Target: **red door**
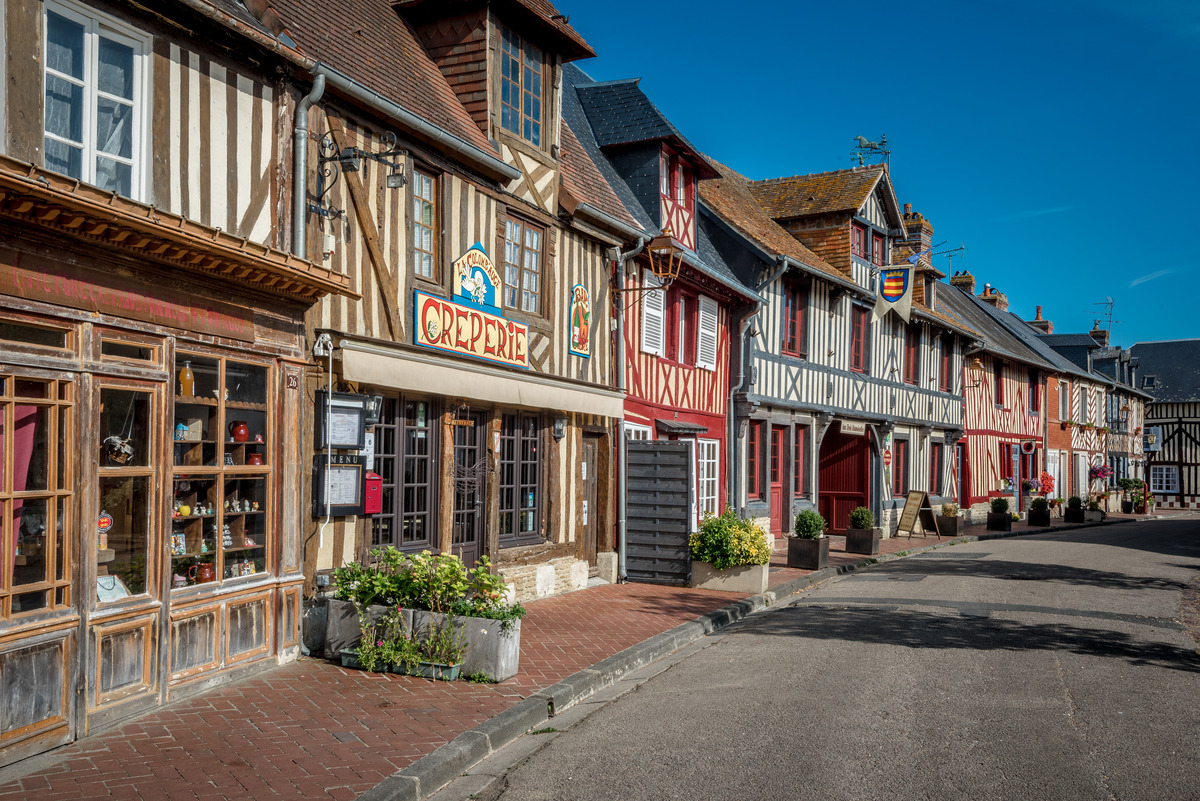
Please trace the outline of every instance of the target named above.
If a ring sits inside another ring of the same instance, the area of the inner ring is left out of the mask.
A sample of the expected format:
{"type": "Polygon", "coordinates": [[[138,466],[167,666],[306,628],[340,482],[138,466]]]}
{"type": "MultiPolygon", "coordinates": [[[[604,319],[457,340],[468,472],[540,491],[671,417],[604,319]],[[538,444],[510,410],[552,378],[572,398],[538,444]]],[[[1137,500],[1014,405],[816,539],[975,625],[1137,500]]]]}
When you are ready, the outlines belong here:
{"type": "Polygon", "coordinates": [[[826,433],[820,449],[818,510],[828,523],[830,532],[841,533],[848,527],[850,511],[860,506],[869,507],[869,466],[870,452],[867,436],[847,436],[837,432],[826,433]]]}
{"type": "Polygon", "coordinates": [[[784,508],[783,449],[787,431],[785,427],[773,426],[771,432],[770,469],[770,492],[769,496],[771,525],[772,532],[779,536],[785,536],[784,526],[785,514],[784,508]]]}

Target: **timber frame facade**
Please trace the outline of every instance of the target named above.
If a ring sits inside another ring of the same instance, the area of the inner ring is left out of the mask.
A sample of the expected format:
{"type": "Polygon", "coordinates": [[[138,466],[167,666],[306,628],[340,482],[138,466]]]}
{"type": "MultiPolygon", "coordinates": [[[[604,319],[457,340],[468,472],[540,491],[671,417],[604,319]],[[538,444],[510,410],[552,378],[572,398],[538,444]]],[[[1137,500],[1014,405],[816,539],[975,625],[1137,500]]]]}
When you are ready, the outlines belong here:
{"type": "Polygon", "coordinates": [[[1154,496],[1156,505],[1167,509],[1200,509],[1200,385],[1195,376],[1195,366],[1200,358],[1200,339],[1136,343],[1127,351],[1136,360],[1135,387],[1154,397],[1148,404],[1141,434],[1144,442],[1146,465],[1145,477],[1154,496]]]}

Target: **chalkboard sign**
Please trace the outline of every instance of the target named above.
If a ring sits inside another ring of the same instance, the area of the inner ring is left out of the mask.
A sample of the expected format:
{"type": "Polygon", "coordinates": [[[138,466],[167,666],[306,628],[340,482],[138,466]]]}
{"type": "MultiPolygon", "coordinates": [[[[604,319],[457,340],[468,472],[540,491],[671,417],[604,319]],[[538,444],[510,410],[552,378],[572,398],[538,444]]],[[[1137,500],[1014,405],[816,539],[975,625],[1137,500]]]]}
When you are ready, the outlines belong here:
{"type": "Polygon", "coordinates": [[[911,539],[916,521],[920,521],[925,532],[933,532],[940,538],[937,527],[935,517],[926,492],[922,491],[910,491],[907,495],[906,503],[902,512],[897,535],[906,534],[911,539]]]}

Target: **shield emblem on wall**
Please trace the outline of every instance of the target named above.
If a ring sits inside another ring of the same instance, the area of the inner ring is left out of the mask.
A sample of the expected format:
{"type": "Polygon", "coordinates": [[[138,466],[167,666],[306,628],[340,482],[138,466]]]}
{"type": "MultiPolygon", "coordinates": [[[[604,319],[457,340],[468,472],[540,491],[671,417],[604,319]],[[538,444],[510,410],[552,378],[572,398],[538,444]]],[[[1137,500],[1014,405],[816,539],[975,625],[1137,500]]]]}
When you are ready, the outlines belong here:
{"type": "Polygon", "coordinates": [[[890,303],[894,303],[904,296],[908,288],[910,270],[906,269],[891,269],[882,271],[882,286],[881,293],[884,299],[890,303]]]}
{"type": "Polygon", "coordinates": [[[874,311],[875,319],[881,319],[890,310],[894,310],[904,321],[908,323],[912,297],[911,288],[912,269],[907,267],[889,267],[881,270],[879,274],[879,292],[874,311]]]}

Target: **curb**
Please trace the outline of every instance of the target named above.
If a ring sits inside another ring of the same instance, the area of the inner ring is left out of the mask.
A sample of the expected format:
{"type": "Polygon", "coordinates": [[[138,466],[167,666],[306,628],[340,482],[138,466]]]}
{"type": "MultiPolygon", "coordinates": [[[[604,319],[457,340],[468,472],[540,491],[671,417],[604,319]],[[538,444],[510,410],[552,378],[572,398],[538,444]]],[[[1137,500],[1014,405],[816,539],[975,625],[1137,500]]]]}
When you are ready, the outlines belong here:
{"type": "Polygon", "coordinates": [[[938,543],[866,558],[863,562],[821,569],[771,588],[767,592],[736,601],[630,647],[541,690],[454,739],[405,768],[388,777],[359,797],[359,801],[419,801],[432,795],[476,764],[573,705],[620,680],[623,676],[812,586],[878,564],[945,547],[973,542],[1066,531],[1135,521],[1127,518],[1115,518],[1105,521],[1048,527],[1017,532],[990,532],[985,534],[957,536],[938,543]]]}

